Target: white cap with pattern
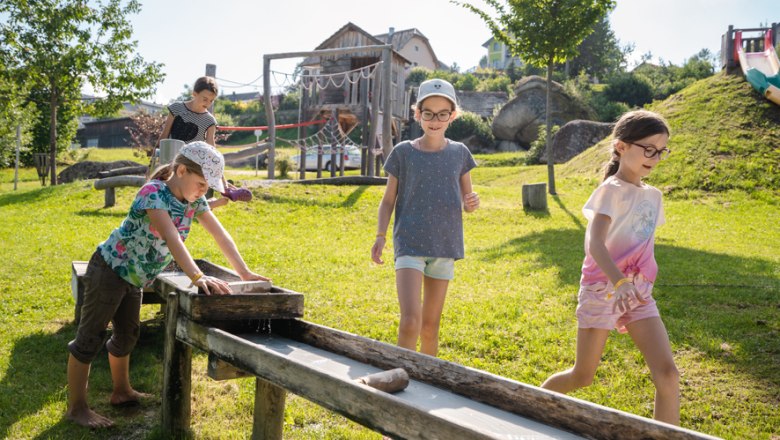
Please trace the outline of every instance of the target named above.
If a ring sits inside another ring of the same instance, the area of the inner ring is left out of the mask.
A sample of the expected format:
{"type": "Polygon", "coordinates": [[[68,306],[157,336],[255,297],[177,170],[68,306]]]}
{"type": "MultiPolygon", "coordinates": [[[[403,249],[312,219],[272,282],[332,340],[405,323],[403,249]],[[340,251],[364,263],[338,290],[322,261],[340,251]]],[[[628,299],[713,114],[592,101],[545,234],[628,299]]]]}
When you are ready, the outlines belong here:
{"type": "Polygon", "coordinates": [[[453,105],[457,105],[457,99],[455,90],[452,84],[447,81],[440,79],[431,79],[426,81],[425,81],[420,84],[417,96],[417,103],[421,102],[428,97],[439,96],[447,99],[453,103],[453,105]]]}
{"type": "Polygon", "coordinates": [[[225,191],[222,179],[224,168],[224,159],[222,154],[209,144],[203,141],[198,141],[187,144],[179,150],[179,154],[200,165],[204,177],[210,187],[221,193],[225,191]]]}

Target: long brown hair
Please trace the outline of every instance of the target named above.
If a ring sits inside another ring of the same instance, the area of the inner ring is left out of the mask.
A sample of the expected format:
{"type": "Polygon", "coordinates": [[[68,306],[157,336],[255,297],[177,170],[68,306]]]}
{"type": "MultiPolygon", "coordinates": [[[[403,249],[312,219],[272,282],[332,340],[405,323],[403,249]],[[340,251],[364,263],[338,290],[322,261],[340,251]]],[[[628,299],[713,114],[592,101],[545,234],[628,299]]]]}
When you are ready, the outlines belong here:
{"type": "Polygon", "coordinates": [[[167,180],[172,176],[179,165],[185,166],[188,172],[194,173],[202,177],[204,176],[200,165],[180,154],[177,154],[171,163],[159,166],[154,172],[149,179],[150,180],[154,179],[163,181],[167,180]]]}
{"type": "Polygon", "coordinates": [[[621,141],[627,143],[631,143],[653,135],[662,134],[670,135],[670,129],[668,124],[662,116],[656,113],[645,110],[635,110],[623,114],[616,124],[613,130],[613,145],[611,151],[611,160],[605,165],[603,180],[613,175],[618,171],[620,160],[620,154],[616,147],[616,142],[621,141]]]}

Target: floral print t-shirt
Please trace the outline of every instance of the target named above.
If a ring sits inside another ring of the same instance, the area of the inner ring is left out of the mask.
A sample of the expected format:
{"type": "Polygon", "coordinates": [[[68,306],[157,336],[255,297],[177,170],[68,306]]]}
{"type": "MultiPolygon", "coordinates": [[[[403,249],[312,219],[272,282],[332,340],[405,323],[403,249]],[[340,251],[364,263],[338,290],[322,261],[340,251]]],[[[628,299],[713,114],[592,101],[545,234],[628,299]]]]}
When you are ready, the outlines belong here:
{"type": "Polygon", "coordinates": [[[147,285],[171,262],[173,258],[166,243],[152,226],[146,209],[159,209],[166,210],[171,218],[182,240],[186,240],[194,217],[210,209],[204,196],[192,203],[183,203],[178,200],[163,181],[151,180],[140,189],[130,208],[128,215],[118,228],[114,230],[106,241],[98,245],[98,249],[107,263],[122,278],[134,286],[143,287],[147,285]]]}

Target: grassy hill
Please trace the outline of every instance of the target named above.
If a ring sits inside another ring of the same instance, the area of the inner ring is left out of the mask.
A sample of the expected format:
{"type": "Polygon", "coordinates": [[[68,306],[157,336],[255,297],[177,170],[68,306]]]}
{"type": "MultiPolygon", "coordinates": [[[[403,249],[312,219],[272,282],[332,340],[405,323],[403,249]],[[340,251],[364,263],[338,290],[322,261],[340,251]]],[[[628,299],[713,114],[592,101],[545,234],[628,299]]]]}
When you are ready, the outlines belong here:
{"type": "MultiPolygon", "coordinates": [[[[764,192],[777,193],[780,189],[780,107],[761,97],[741,76],[719,74],[697,82],[662,102],[656,102],[648,108],[665,116],[671,125],[672,137],[669,146],[673,151],[672,155],[660,165],[646,181],[670,193],[692,190],[699,190],[719,192],[737,189],[760,194],[764,192]]],[[[609,141],[605,140],[576,157],[560,168],[562,176],[574,175],[599,176],[604,163],[609,157],[609,141]]]]}

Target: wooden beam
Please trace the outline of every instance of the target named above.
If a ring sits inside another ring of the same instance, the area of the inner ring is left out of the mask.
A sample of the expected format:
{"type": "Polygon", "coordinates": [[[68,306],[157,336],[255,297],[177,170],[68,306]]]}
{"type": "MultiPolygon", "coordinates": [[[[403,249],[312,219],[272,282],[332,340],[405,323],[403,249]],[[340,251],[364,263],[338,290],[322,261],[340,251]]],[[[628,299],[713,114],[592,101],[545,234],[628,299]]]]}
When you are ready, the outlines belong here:
{"type": "Polygon", "coordinates": [[[253,419],[252,440],[283,440],[284,413],[286,394],[284,389],[258,377],[256,381],[255,398],[253,419]]]}
{"type": "Polygon", "coordinates": [[[665,440],[692,439],[716,439],[705,434],[677,427],[614,409],[605,407],[502,377],[370,339],[296,319],[276,322],[272,324],[275,333],[384,369],[404,368],[411,378],[442,388],[483,403],[548,425],[593,438],[618,440],[632,438],[665,440]]]}
{"type": "Polygon", "coordinates": [[[176,333],[179,316],[179,303],[176,294],[169,294],[167,303],[165,331],[163,377],[162,406],[162,430],[165,438],[184,438],[189,435],[191,414],[191,370],[192,348],[176,338],[176,333]]]}
{"type": "Polygon", "coordinates": [[[182,317],[177,327],[177,338],[195,347],[213,354],[244,370],[333,411],[337,412],[371,429],[403,438],[421,438],[451,440],[489,439],[493,437],[481,432],[478,428],[468,428],[458,423],[418,409],[394,396],[354,382],[336,377],[285,357],[260,345],[218,329],[204,326],[182,317]]]}

